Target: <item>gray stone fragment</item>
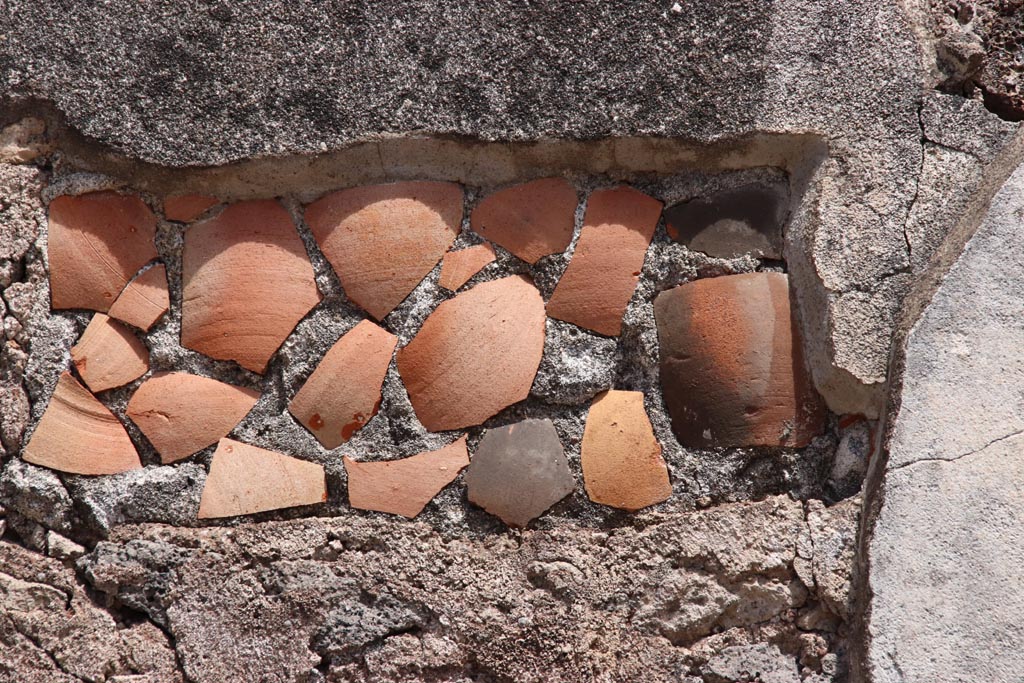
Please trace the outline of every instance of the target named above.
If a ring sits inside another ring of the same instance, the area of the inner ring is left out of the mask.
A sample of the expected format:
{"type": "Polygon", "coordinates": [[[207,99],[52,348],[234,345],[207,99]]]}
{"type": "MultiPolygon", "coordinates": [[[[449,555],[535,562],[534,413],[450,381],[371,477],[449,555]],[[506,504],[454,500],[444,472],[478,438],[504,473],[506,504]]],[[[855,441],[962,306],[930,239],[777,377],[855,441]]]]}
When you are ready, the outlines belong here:
{"type": "Polygon", "coordinates": [[[15,512],[47,528],[66,533],[71,530],[73,513],[72,508],[72,499],[57,474],[51,470],[26,463],[17,457],[7,463],[0,475],[0,496],[9,514],[15,512]]]}
{"type": "Polygon", "coordinates": [[[813,549],[811,563],[817,596],[831,612],[845,620],[849,618],[851,595],[851,580],[856,549],[856,544],[861,508],[861,499],[857,497],[847,499],[831,507],[826,507],[819,501],[808,501],[807,521],[813,549]]]}
{"type": "Polygon", "coordinates": [[[704,667],[704,675],[706,683],[800,683],[800,677],[796,661],[791,657],[784,655],[775,645],[763,644],[728,647],[710,659],[704,667]]]}
{"type": "Polygon", "coordinates": [[[530,393],[540,400],[558,404],[574,405],[586,402],[602,391],[613,388],[616,351],[616,340],[592,333],[572,324],[548,318],[546,325],[547,335],[543,356],[530,393]]]}
{"type": "Polygon", "coordinates": [[[46,538],[46,549],[47,555],[56,559],[64,561],[73,561],[86,554],[86,549],[77,543],[53,531],[48,531],[46,538]]]}

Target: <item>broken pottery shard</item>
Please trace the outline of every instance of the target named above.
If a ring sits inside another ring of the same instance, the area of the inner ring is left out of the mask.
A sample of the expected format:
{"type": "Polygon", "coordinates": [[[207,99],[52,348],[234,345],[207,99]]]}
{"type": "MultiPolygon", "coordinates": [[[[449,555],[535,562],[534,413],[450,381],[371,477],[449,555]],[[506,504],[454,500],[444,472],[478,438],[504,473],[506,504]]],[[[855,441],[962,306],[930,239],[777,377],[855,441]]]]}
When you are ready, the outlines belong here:
{"type": "Polygon", "coordinates": [[[52,307],[56,309],[82,308],[106,312],[128,282],[143,265],[157,257],[154,241],[156,217],[140,198],[109,191],[58,197],[50,203],[47,250],[50,268],[52,307]]]}
{"type": "Polygon", "coordinates": [[[669,236],[693,250],[703,252],[713,257],[734,258],[745,254],[774,259],[782,259],[783,227],[787,215],[789,198],[787,182],[771,183],[752,183],[677,204],[665,210],[666,228],[669,236]]]}
{"type": "Polygon", "coordinates": [[[165,199],[164,206],[164,213],[167,220],[182,222],[189,222],[200,216],[208,209],[218,203],[218,199],[210,196],[194,194],[185,194],[172,196],[165,199]]]}
{"type": "Polygon", "coordinates": [[[126,384],[142,376],[148,370],[149,352],[143,343],[126,327],[102,313],[96,313],[86,328],[77,344],[71,348],[70,355],[77,371],[87,386],[95,393],[126,384]]]}
{"type": "Polygon", "coordinates": [[[520,276],[512,276],[478,285],[441,304],[426,320],[416,337],[397,353],[397,365],[418,418],[429,431],[450,430],[479,424],[504,408],[527,397],[542,356],[545,336],[545,316],[542,298],[532,283],[520,276]]]}
{"type": "Polygon", "coordinates": [[[198,518],[202,519],[245,515],[270,510],[315,504],[327,501],[325,470],[321,465],[222,437],[213,456],[201,498],[198,518]]]}
{"type": "Polygon", "coordinates": [[[571,241],[578,198],[572,185],[563,178],[546,178],[511,187],[488,195],[474,209],[471,215],[471,227],[475,232],[500,245],[521,259],[532,264],[544,256],[564,251],[571,241]]]}
{"type": "Polygon", "coordinates": [[[335,270],[347,297],[380,321],[406,298],[440,260],[459,232],[463,213],[463,191],[457,184],[418,181],[346,189],[325,196],[307,207],[305,218],[324,254],[335,270]]]}
{"type": "Polygon", "coordinates": [[[60,377],[53,395],[21,457],[27,462],[65,472],[88,475],[112,474],[142,467],[137,451],[124,427],[113,414],[72,377],[69,372],[64,372],[60,377]]]}
{"type": "Polygon", "coordinates": [[[580,236],[570,263],[559,281],[547,306],[548,315],[609,336],[620,334],[623,315],[639,279],[647,249],[659,219],[661,208],[660,202],[632,188],[622,186],[614,189],[595,191],[590,195],[580,236]]]}
{"type": "Polygon", "coordinates": [[[217,359],[237,361],[244,368],[263,374],[269,360],[298,323],[320,299],[307,253],[287,211],[276,200],[258,200],[233,204],[215,217],[194,225],[186,232],[183,261],[182,345],[217,359]]]}
{"type": "Polygon", "coordinates": [[[791,315],[788,279],[783,273],[763,272],[700,279],[661,293],[654,303],[659,338],[662,391],[675,433],[681,444],[690,447],[729,446],[804,446],[824,428],[825,410],[805,369],[798,329],[791,315]]]}
{"type": "Polygon", "coordinates": [[[662,449],[655,436],[644,407],[643,392],[611,390],[600,395],[593,401],[586,421],[581,450],[581,462],[587,494],[594,502],[630,511],[634,511],[667,500],[672,492],[667,466],[662,456],[662,449]]]}
{"type": "Polygon", "coordinates": [[[547,419],[528,419],[518,423],[487,431],[481,440],[466,473],[467,494],[470,501],[496,516],[510,526],[523,527],[572,491],[575,484],[553,423],[547,419]]]}
{"type": "Polygon", "coordinates": [[[167,464],[183,459],[212,444],[228,434],[254,406],[259,396],[258,392],[204,377],[181,372],[155,374],[140,385],[127,405],[126,415],[138,426],[160,455],[162,463],[167,464]]]}
{"type": "Polygon", "coordinates": [[[457,251],[449,252],[444,256],[438,283],[442,287],[453,291],[459,288],[486,266],[494,261],[496,256],[493,248],[488,244],[479,244],[457,251]]]}
{"type": "Polygon", "coordinates": [[[457,441],[439,450],[421,453],[404,459],[378,462],[358,462],[345,455],[343,459],[348,478],[349,504],[354,508],[398,514],[410,518],[416,517],[430,500],[455,479],[459,472],[470,463],[466,445],[466,439],[464,435],[457,441]]]}
{"type": "Polygon", "coordinates": [[[147,332],[167,311],[169,307],[168,287],[165,267],[161,264],[147,270],[126,286],[109,310],[110,316],[134,326],[147,332]]]}
{"type": "Polygon", "coordinates": [[[397,337],[365,319],[340,338],[329,350],[287,407],[292,415],[318,439],[325,448],[332,449],[346,442],[377,413],[381,398],[381,388],[397,342],[397,337]]]}

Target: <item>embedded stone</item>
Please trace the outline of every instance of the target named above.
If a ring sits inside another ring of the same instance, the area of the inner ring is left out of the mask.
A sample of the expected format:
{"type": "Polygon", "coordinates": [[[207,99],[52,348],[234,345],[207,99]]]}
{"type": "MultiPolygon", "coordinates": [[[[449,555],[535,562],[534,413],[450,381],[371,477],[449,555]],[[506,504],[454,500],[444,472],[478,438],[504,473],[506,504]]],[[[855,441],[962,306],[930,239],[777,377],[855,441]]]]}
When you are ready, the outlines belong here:
{"type": "Polygon", "coordinates": [[[214,454],[201,497],[198,518],[203,519],[246,515],[264,511],[322,503],[327,500],[325,469],[321,465],[222,437],[214,454]]]}
{"type": "Polygon", "coordinates": [[[428,318],[412,341],[397,353],[397,365],[417,417],[429,431],[450,430],[479,424],[506,407],[527,397],[542,356],[545,336],[545,313],[541,295],[530,281],[519,275],[482,283],[440,304],[428,318]]]}
{"type": "Polygon", "coordinates": [[[325,448],[333,449],[346,442],[377,413],[380,404],[382,385],[397,342],[397,337],[365,319],[341,337],[328,351],[287,407],[292,415],[317,438],[325,448]]]}
{"type": "Polygon", "coordinates": [[[446,253],[443,259],[438,283],[442,287],[453,291],[457,290],[486,266],[494,261],[496,257],[493,247],[486,243],[468,247],[461,250],[446,253]]]}
{"type": "Polygon", "coordinates": [[[623,315],[639,279],[646,253],[661,213],[661,202],[626,185],[616,188],[592,192],[588,201],[583,227],[570,263],[558,283],[547,305],[547,315],[610,336],[620,334],[623,315]]]}
{"type": "Polygon", "coordinates": [[[165,265],[159,264],[145,271],[126,286],[110,308],[108,315],[147,332],[169,309],[169,298],[165,265]]]}
{"type": "Polygon", "coordinates": [[[457,441],[441,449],[422,453],[404,459],[378,462],[358,462],[347,456],[343,459],[348,478],[348,491],[350,505],[355,508],[401,515],[411,519],[417,516],[431,499],[455,479],[461,470],[470,463],[466,445],[467,437],[463,436],[457,441]]]}
{"type": "Polygon", "coordinates": [[[154,241],[156,217],[139,197],[104,191],[74,196],[59,196],[50,203],[47,247],[50,270],[51,304],[54,309],[84,308],[106,313],[123,288],[142,266],[157,257],[154,241]]]}
{"type": "Polygon", "coordinates": [[[509,526],[523,527],[574,490],[575,482],[553,423],[547,419],[528,419],[508,426],[488,430],[483,436],[467,470],[465,478],[469,500],[499,518],[509,526]]]}
{"type": "Polygon", "coordinates": [[[784,273],[761,272],[700,279],[661,293],[655,301],[655,315],[658,328],[662,390],[674,432],[682,445],[688,447],[775,446],[802,447],[823,430],[826,413],[804,364],[798,325],[791,315],[788,278],[784,273]]]}
{"type": "Polygon", "coordinates": [[[72,362],[85,384],[95,393],[126,384],[142,376],[149,368],[149,351],[132,331],[103,313],[95,313],[78,342],[70,351],[72,362]]]}
{"type": "Polygon", "coordinates": [[[197,218],[210,208],[218,203],[218,199],[210,196],[195,194],[184,194],[167,197],[164,202],[164,214],[167,220],[182,222],[189,222],[197,218]]]}
{"type": "Polygon", "coordinates": [[[215,217],[194,225],[186,232],[183,257],[182,345],[217,359],[235,361],[245,368],[258,373],[264,372],[270,359],[298,322],[321,300],[307,253],[288,212],[276,200],[256,200],[233,204],[215,217]]]}
{"type": "Polygon", "coordinates": [[[26,462],[64,472],[87,475],[113,474],[142,467],[139,456],[124,427],[117,418],[68,372],[63,372],[59,379],[51,400],[23,452],[22,457],[26,462]]]}
{"type": "Polygon", "coordinates": [[[162,463],[167,464],[183,459],[216,442],[230,432],[254,406],[259,397],[259,392],[184,372],[157,373],[142,383],[135,392],[127,405],[126,414],[139,428],[158,452],[162,463]]]}
{"type": "Polygon", "coordinates": [[[544,256],[564,251],[571,242],[578,199],[575,190],[565,178],[545,178],[507,188],[488,195],[475,207],[471,215],[471,227],[475,232],[500,245],[521,259],[532,264],[544,256]]]}
{"type": "Polygon", "coordinates": [[[305,213],[306,221],[325,256],[337,274],[347,297],[380,321],[405,299],[441,259],[460,231],[463,209],[463,191],[459,185],[442,182],[414,181],[346,189],[329,194],[309,205],[305,213]]]}
{"type": "Polygon", "coordinates": [[[672,488],[660,445],[644,408],[643,392],[611,390],[598,396],[592,403],[585,425],[581,451],[581,462],[586,490],[590,499],[594,502],[630,511],[635,511],[666,500],[671,496],[672,488]]]}

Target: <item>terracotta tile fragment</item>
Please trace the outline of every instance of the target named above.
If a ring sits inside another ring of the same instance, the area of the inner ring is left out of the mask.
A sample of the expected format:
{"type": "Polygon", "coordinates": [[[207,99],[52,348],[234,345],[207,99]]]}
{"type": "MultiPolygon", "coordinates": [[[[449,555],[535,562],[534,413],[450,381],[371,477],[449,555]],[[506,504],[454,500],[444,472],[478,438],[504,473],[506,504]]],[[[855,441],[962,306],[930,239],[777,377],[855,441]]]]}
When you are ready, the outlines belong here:
{"type": "Polygon", "coordinates": [[[288,406],[292,415],[318,439],[325,448],[333,449],[346,442],[375,415],[380,405],[382,385],[397,342],[397,337],[365,319],[341,337],[328,351],[288,406]]]}
{"type": "Polygon", "coordinates": [[[639,279],[645,256],[661,213],[661,203],[645,194],[624,185],[614,189],[595,191],[590,195],[580,236],[570,263],[559,281],[547,306],[548,315],[609,336],[620,334],[623,315],[639,279]]]}
{"type": "Polygon", "coordinates": [[[259,396],[258,392],[197,375],[181,372],[156,374],[142,383],[132,396],[127,406],[126,414],[136,424],[157,450],[164,465],[180,460],[214,443],[229,433],[254,406],[259,396]]]}
{"type": "Polygon", "coordinates": [[[416,517],[430,500],[455,479],[459,472],[470,463],[466,445],[467,438],[464,436],[457,441],[439,450],[421,453],[404,459],[378,462],[358,462],[345,455],[343,459],[348,478],[349,504],[354,508],[402,515],[410,519],[416,517]]]}
{"type": "Polygon", "coordinates": [[[109,310],[110,316],[134,326],[147,332],[169,309],[169,297],[165,265],[158,264],[145,271],[126,286],[109,310]]]}
{"type": "Polygon", "coordinates": [[[454,291],[459,288],[486,266],[494,261],[496,257],[493,247],[486,243],[468,247],[461,250],[446,253],[443,259],[439,280],[439,286],[454,291]]]}
{"type": "Polygon", "coordinates": [[[324,254],[335,270],[347,297],[380,321],[407,297],[440,260],[459,232],[463,213],[463,191],[457,184],[416,181],[354,188],[338,191],[321,198],[307,207],[305,218],[324,254]]]}
{"type": "Polygon", "coordinates": [[[142,266],[157,257],[154,241],[156,217],[138,197],[105,191],[73,196],[56,197],[49,206],[48,253],[50,267],[51,299],[53,309],[85,308],[106,313],[123,288],[142,266]]]}
{"type": "Polygon", "coordinates": [[[142,376],[148,370],[149,352],[143,343],[125,326],[102,313],[96,313],[83,333],[77,344],[72,347],[70,353],[73,364],[87,386],[95,393],[126,384],[142,376]]]}
{"type": "Polygon", "coordinates": [[[214,454],[201,498],[198,518],[203,519],[253,514],[258,512],[320,503],[328,500],[324,468],[319,464],[298,459],[222,437],[214,454]]]}
{"type": "Polygon", "coordinates": [[[237,361],[241,366],[258,373],[264,373],[269,360],[296,325],[320,300],[312,268],[304,246],[287,211],[276,200],[257,200],[232,204],[217,216],[194,225],[186,231],[183,261],[182,345],[217,359],[237,361]]]}
{"type": "Polygon", "coordinates": [[[578,203],[576,191],[565,178],[545,178],[507,188],[486,196],[471,213],[471,227],[475,232],[500,245],[521,259],[532,264],[544,256],[562,252],[569,246],[573,234],[575,213],[578,203]]]}
{"type": "Polygon", "coordinates": [[[651,424],[645,411],[643,392],[610,390],[596,397],[592,404],[586,421],[581,451],[581,462],[587,494],[594,502],[630,511],[634,511],[667,500],[672,492],[667,466],[662,456],[662,449],[653,432],[651,424]]]}
{"type": "Polygon", "coordinates": [[[504,408],[527,397],[542,356],[545,336],[545,316],[542,298],[532,283],[519,275],[482,283],[443,303],[427,318],[416,337],[397,353],[397,365],[418,418],[429,431],[450,430],[479,424],[504,408]]]}
{"type": "Polygon", "coordinates": [[[182,222],[189,222],[197,218],[211,207],[217,204],[219,200],[215,197],[196,194],[184,194],[167,197],[164,202],[164,214],[167,220],[182,222]]]}
{"type": "Polygon", "coordinates": [[[764,272],[700,279],[661,293],[654,303],[660,346],[662,390],[675,433],[682,445],[692,447],[725,446],[804,446],[824,428],[825,410],[805,369],[798,330],[790,310],[788,278],[785,274],[764,272]]]}
{"type": "Polygon", "coordinates": [[[553,423],[547,419],[528,419],[518,423],[487,431],[481,440],[466,473],[467,494],[470,501],[496,516],[510,526],[523,527],[571,492],[575,484],[553,423]]]}
{"type": "Polygon", "coordinates": [[[124,427],[113,414],[66,371],[60,377],[54,393],[28,444],[24,448],[22,457],[26,462],[69,473],[92,475],[112,474],[142,467],[138,454],[124,427]]]}

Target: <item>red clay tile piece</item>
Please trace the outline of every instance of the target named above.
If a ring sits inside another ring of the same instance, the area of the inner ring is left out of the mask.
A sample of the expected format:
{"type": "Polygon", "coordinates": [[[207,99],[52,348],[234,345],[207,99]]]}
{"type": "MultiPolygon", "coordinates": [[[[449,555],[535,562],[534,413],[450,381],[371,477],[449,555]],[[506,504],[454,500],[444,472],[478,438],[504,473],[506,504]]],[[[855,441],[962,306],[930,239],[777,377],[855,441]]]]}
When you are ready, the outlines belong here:
{"type": "Polygon", "coordinates": [[[542,298],[532,283],[519,275],[479,284],[443,303],[427,318],[416,337],[397,353],[397,365],[418,418],[429,431],[450,430],[479,424],[506,407],[527,397],[542,356],[545,333],[545,316],[542,298]]]}
{"type": "Polygon", "coordinates": [[[297,324],[320,300],[307,252],[287,211],[276,200],[255,200],[233,204],[215,217],[191,226],[186,233],[183,258],[183,294],[181,344],[216,359],[237,361],[242,367],[263,374],[270,359],[297,324]]]}
{"type": "Polygon", "coordinates": [[[264,511],[321,503],[327,500],[325,469],[319,464],[302,460],[226,438],[222,438],[213,456],[201,498],[198,518],[203,519],[246,515],[264,511]]]}
{"type": "Polygon", "coordinates": [[[333,449],[346,442],[375,415],[380,405],[382,385],[397,342],[397,337],[365,319],[341,337],[328,351],[288,406],[292,415],[317,438],[325,448],[333,449]]]}
{"type": "Polygon", "coordinates": [[[164,202],[164,213],[167,220],[182,222],[190,222],[202,215],[205,211],[219,202],[217,198],[209,196],[196,194],[184,194],[167,197],[164,202]]]}
{"type": "Polygon", "coordinates": [[[496,257],[494,249],[488,244],[479,244],[460,250],[446,253],[443,259],[438,283],[442,287],[454,291],[460,288],[470,279],[486,266],[494,261],[496,257]]]}
{"type": "Polygon", "coordinates": [[[51,289],[51,304],[54,309],[84,308],[106,313],[119,293],[141,267],[157,257],[154,241],[156,217],[139,197],[104,191],[74,196],[59,196],[51,202],[49,208],[48,249],[51,289]]]}
{"type": "Polygon", "coordinates": [[[397,514],[411,519],[417,516],[427,504],[470,463],[466,445],[467,439],[464,435],[457,441],[441,449],[422,453],[404,459],[375,462],[358,462],[347,456],[342,459],[348,476],[349,503],[353,508],[397,514]]]}
{"type": "Polygon", "coordinates": [[[63,472],[87,475],[113,474],[142,467],[138,454],[124,427],[110,411],[104,406],[67,371],[60,376],[53,395],[29,442],[24,449],[22,457],[27,462],[63,472]]]}
{"type": "Polygon", "coordinates": [[[581,462],[587,494],[594,502],[630,511],[634,511],[666,500],[672,493],[667,467],[662,455],[662,449],[656,438],[644,408],[643,392],[610,390],[596,397],[592,404],[586,421],[581,449],[581,462]]]}
{"type": "Polygon", "coordinates": [[[183,459],[212,444],[228,434],[254,406],[259,397],[259,392],[204,377],[181,372],[155,374],[140,385],[127,404],[126,414],[140,429],[160,455],[162,463],[167,464],[183,459]]]}
{"type": "Polygon", "coordinates": [[[70,351],[72,361],[78,373],[92,392],[99,392],[126,384],[142,376],[148,370],[149,352],[143,343],[125,326],[102,313],[95,313],[78,342],[70,351]]]}
{"type": "Polygon", "coordinates": [[[544,256],[564,251],[570,243],[573,234],[575,213],[578,203],[576,191],[565,178],[544,178],[504,189],[487,196],[474,209],[471,215],[471,226],[474,231],[503,247],[521,259],[532,264],[544,256]]]}
{"type": "Polygon", "coordinates": [[[621,330],[622,318],[639,278],[646,253],[661,213],[661,202],[627,186],[592,192],[588,201],[583,227],[570,263],[557,285],[547,306],[547,315],[610,336],[617,336],[621,330]]]}
{"type": "Polygon", "coordinates": [[[322,251],[335,270],[347,297],[380,321],[407,297],[440,260],[459,232],[463,213],[463,190],[453,183],[415,181],[346,189],[329,194],[307,206],[305,217],[322,251]]]}
{"type": "Polygon", "coordinates": [[[825,409],[805,368],[798,328],[791,314],[788,279],[784,273],[765,272],[707,278],[690,282],[659,294],[654,304],[659,340],[662,390],[675,433],[681,444],[688,447],[746,446],[804,446],[824,429],[825,409]]]}
{"type": "Polygon", "coordinates": [[[152,267],[137,277],[124,288],[109,310],[109,315],[144,331],[148,331],[169,309],[168,287],[165,267],[161,264],[152,267]]]}

